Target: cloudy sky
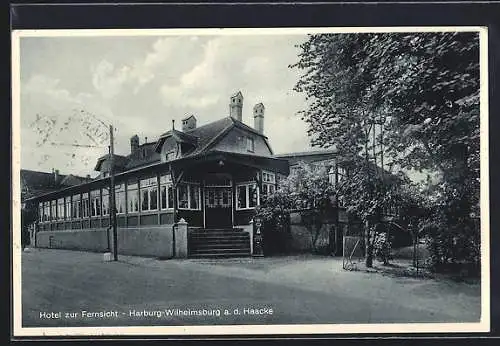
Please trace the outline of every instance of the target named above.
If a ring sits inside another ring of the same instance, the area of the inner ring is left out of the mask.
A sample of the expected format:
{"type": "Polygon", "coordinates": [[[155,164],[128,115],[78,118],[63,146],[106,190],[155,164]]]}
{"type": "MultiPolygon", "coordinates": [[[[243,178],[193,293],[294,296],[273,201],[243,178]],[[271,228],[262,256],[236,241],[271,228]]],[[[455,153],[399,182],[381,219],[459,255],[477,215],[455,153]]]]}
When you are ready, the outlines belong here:
{"type": "Polygon", "coordinates": [[[149,143],[171,127],[171,120],[175,119],[178,128],[183,117],[192,113],[197,117],[199,126],[226,116],[229,112],[228,104],[230,95],[241,89],[244,96],[243,121],[253,127],[252,107],[261,101],[266,106],[265,130],[275,153],[307,150],[309,146],[305,125],[296,114],[304,105],[304,97],[291,90],[299,77],[299,71],[289,69],[288,65],[297,61],[298,49],[294,45],[305,41],[305,35],[286,35],[158,36],[102,37],[21,37],[20,42],[21,101],[21,168],[49,171],[55,168],[64,173],[96,175],[93,171],[96,159],[107,152],[107,131],[101,123],[112,123],[116,129],[116,153],[127,155],[130,149],[129,138],[135,134],[139,135],[141,143],[147,138],[149,143]]]}

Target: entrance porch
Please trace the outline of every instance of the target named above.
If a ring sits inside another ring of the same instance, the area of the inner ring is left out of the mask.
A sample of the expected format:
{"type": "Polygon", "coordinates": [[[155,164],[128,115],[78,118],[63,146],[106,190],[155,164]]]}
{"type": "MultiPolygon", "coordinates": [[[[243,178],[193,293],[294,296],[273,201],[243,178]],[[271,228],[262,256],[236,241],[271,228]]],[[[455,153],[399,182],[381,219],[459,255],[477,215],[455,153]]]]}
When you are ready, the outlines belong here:
{"type": "Polygon", "coordinates": [[[189,223],[188,242],[188,253],[193,257],[232,256],[252,255],[253,226],[251,222],[255,214],[255,208],[260,204],[263,197],[276,189],[280,177],[288,175],[288,163],[282,160],[266,157],[223,152],[211,152],[198,158],[186,158],[172,162],[171,171],[174,189],[178,194],[175,208],[176,220],[184,219],[189,223]]]}

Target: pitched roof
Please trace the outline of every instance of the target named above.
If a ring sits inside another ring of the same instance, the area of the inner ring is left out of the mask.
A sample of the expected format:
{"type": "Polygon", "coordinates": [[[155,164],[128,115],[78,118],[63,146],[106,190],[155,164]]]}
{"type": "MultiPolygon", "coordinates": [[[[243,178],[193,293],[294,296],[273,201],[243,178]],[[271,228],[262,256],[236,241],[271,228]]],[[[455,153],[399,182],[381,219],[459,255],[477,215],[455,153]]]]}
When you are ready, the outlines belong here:
{"type": "Polygon", "coordinates": [[[196,146],[198,139],[199,138],[191,134],[173,129],[164,133],[160,136],[158,140],[155,144],[154,149],[157,152],[159,152],[165,140],[169,137],[173,137],[177,142],[184,143],[188,143],[196,146]]]}
{"type": "Polygon", "coordinates": [[[237,127],[255,134],[262,137],[267,141],[267,137],[256,130],[240,121],[229,116],[196,128],[186,131],[186,133],[198,137],[198,145],[196,149],[188,155],[191,156],[196,155],[207,150],[227,133],[232,127],[237,127]]]}
{"type": "Polygon", "coordinates": [[[190,130],[186,131],[186,133],[192,136],[196,136],[198,139],[197,146],[194,151],[189,154],[190,156],[195,155],[202,152],[208,148],[211,144],[215,143],[220,136],[231,128],[233,124],[233,119],[230,117],[226,117],[190,130]]]}
{"type": "Polygon", "coordinates": [[[319,150],[300,152],[296,152],[281,154],[277,154],[273,156],[275,157],[285,159],[287,159],[292,166],[302,161],[308,163],[310,163],[318,161],[322,161],[329,158],[333,158],[337,156],[338,152],[336,149],[327,149],[323,150],[319,150]]]}
{"type": "MultiPolygon", "coordinates": [[[[125,167],[127,164],[128,160],[129,159],[125,156],[114,154],[115,166],[120,167],[125,167]]],[[[96,171],[100,171],[102,163],[111,157],[109,153],[105,155],[101,156],[98,160],[94,169],[96,171]]]]}
{"type": "Polygon", "coordinates": [[[64,187],[76,185],[93,180],[90,178],[82,177],[70,174],[66,175],[58,174],[58,180],[55,179],[55,173],[45,172],[23,169],[19,172],[21,176],[22,194],[23,199],[43,194],[60,189],[64,187]]]}
{"type": "Polygon", "coordinates": [[[140,145],[138,149],[129,155],[128,155],[126,164],[123,166],[126,170],[159,161],[161,156],[155,152],[155,149],[157,142],[151,142],[149,143],[145,143],[140,145]],[[142,154],[145,152],[145,155],[142,154]]]}

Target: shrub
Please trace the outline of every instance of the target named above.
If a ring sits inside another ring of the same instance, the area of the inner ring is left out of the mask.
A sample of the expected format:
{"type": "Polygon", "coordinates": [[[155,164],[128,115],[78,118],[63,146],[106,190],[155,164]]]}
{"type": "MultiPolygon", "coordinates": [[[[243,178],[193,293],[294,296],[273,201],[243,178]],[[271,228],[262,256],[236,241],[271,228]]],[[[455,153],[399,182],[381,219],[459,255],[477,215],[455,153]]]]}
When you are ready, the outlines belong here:
{"type": "Polygon", "coordinates": [[[391,242],[388,240],[387,233],[383,232],[384,233],[378,233],[375,237],[374,243],[373,244],[374,254],[378,260],[382,262],[383,262],[386,266],[389,262],[391,251],[391,242]]]}

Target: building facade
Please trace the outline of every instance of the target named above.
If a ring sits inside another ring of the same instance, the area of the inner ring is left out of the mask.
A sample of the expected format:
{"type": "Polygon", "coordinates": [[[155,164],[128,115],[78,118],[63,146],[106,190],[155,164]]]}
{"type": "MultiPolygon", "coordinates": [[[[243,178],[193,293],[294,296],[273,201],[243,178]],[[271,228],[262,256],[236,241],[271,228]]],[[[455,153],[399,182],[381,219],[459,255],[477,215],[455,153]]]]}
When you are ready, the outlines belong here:
{"type": "MultiPolygon", "coordinates": [[[[346,164],[335,149],[330,149],[326,150],[320,150],[300,152],[294,152],[276,155],[277,158],[286,159],[289,163],[289,168],[290,172],[301,169],[301,165],[317,166],[325,166],[327,170],[329,183],[336,186],[347,174],[346,164]]],[[[343,200],[335,200],[335,208],[332,208],[331,213],[325,216],[324,224],[320,231],[317,242],[317,246],[332,255],[341,256],[343,253],[343,241],[344,237],[349,236],[349,226],[353,224],[349,220],[343,200]]],[[[300,212],[291,212],[290,218],[291,248],[296,251],[305,251],[309,252],[312,250],[311,237],[301,219],[300,212]]]]}
{"type": "Polygon", "coordinates": [[[163,133],[154,141],[140,144],[137,134],[130,139],[130,155],[105,155],[97,159],[95,169],[100,174],[91,181],[63,188],[33,197],[29,201],[37,205],[38,214],[36,246],[101,251],[110,250],[110,174],[113,161],[118,234],[118,253],[170,257],[175,255],[176,225],[185,221],[188,225],[187,254],[191,256],[220,255],[248,255],[252,253],[253,232],[252,221],[255,209],[266,195],[273,192],[279,180],[289,174],[289,162],[285,159],[275,157],[264,131],[264,105],[260,103],[254,107],[254,128],[242,123],[243,95],[239,92],[229,98],[229,116],[198,127],[196,117],[191,115],[182,120],[182,129],[176,129],[173,121],[171,129],[163,133]]]}

